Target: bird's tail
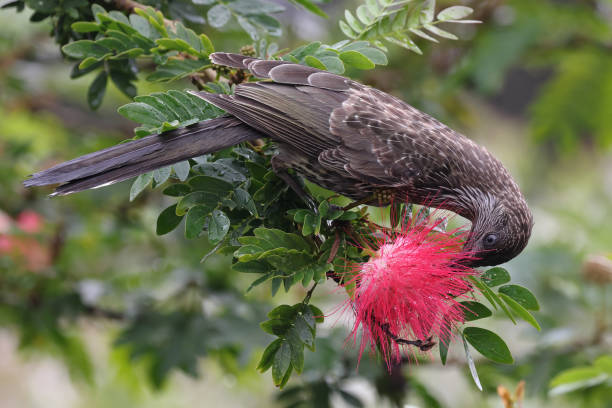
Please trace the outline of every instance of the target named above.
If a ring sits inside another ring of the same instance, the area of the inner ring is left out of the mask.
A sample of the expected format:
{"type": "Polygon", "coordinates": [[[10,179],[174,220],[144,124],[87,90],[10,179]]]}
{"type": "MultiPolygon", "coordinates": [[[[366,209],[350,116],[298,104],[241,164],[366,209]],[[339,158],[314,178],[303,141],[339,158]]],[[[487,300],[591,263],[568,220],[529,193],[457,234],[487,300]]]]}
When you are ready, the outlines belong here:
{"type": "Polygon", "coordinates": [[[53,195],[64,195],[122,181],[159,168],[208,153],[214,152],[241,142],[262,137],[259,133],[236,118],[226,116],[197,123],[188,127],[127,142],[68,161],[34,174],[23,183],[26,187],[59,184],[53,195]]]}

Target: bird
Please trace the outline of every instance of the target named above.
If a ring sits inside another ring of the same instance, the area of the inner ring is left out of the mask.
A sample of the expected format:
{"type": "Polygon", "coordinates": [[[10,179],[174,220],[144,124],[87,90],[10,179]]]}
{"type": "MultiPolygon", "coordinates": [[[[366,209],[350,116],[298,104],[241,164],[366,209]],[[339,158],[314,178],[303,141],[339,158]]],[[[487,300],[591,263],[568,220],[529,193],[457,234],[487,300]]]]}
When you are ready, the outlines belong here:
{"type": "MultiPolygon", "coordinates": [[[[27,187],[58,184],[54,195],[64,195],[121,181],[190,158],[213,152],[242,142],[266,138],[276,143],[278,152],[271,160],[272,168],[280,175],[290,169],[311,182],[361,203],[383,206],[397,200],[451,211],[472,222],[462,251],[471,254],[470,267],[499,265],[515,257],[527,246],[533,226],[533,216],[519,187],[503,164],[486,149],[427,114],[389,94],[334,73],[283,60],[265,60],[233,53],[214,52],[209,57],[214,64],[251,73],[258,80],[239,84],[232,95],[193,91],[195,95],[224,110],[226,115],[183,128],[127,142],[68,161],[32,175],[24,183],[27,187]]],[[[291,186],[300,189],[299,182],[291,186]]]]}

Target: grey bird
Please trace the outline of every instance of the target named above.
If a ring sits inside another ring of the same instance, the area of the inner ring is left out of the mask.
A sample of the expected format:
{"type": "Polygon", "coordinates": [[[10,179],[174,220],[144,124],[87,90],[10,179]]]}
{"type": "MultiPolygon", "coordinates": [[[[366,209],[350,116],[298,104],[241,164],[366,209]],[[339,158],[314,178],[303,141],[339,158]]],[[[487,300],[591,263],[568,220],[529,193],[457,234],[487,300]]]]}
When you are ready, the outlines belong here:
{"type": "Polygon", "coordinates": [[[181,129],[128,142],[80,157],[32,175],[24,184],[30,186],[58,184],[55,194],[64,195],[124,180],[152,170],[250,140],[267,137],[278,144],[278,153],[272,160],[273,169],[281,173],[290,167],[311,182],[360,202],[384,206],[394,199],[450,210],[470,220],[473,224],[463,249],[474,257],[469,266],[497,265],[516,257],[528,243],[533,224],[532,215],[516,183],[498,159],[482,147],[428,115],[390,95],[341,76],[309,67],[284,61],[262,60],[236,54],[214,53],[210,57],[215,64],[249,71],[263,81],[238,84],[233,96],[200,92],[198,96],[226,111],[227,115],[181,129]]]}

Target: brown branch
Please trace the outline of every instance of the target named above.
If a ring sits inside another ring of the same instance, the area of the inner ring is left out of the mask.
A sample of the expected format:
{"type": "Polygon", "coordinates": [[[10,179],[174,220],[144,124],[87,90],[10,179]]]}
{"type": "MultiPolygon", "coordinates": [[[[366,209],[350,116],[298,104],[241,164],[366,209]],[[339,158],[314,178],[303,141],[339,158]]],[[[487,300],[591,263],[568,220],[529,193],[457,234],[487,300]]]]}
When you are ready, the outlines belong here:
{"type": "Polygon", "coordinates": [[[124,313],[112,310],[110,310],[94,306],[84,306],[84,310],[85,314],[93,317],[97,317],[104,318],[112,320],[122,321],[126,319],[126,315],[124,313]]]}

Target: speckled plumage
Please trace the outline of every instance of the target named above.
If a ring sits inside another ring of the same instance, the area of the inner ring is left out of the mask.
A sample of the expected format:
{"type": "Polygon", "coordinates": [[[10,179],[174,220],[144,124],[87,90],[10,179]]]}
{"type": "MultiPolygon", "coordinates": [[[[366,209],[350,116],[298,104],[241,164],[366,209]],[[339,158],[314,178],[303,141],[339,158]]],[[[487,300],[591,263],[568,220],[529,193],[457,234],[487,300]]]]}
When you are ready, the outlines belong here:
{"type": "Polygon", "coordinates": [[[467,247],[477,253],[481,259],[473,264],[480,265],[501,263],[517,255],[528,242],[533,222],[530,211],[517,185],[503,165],[483,147],[415,108],[386,93],[340,76],[299,65],[258,60],[230,54],[217,53],[212,56],[215,63],[249,70],[261,78],[269,78],[275,82],[248,83],[238,86],[233,96],[202,93],[198,95],[279,142],[280,154],[276,157],[277,165],[294,168],[314,183],[357,200],[366,198],[379,190],[391,190],[396,199],[448,209],[471,220],[474,228],[467,247]],[[480,248],[477,242],[489,233],[503,234],[503,248],[480,248]]]}
{"type": "MultiPolygon", "coordinates": [[[[465,249],[474,252],[480,258],[474,265],[492,265],[507,261],[522,251],[530,236],[532,225],[532,216],[518,187],[504,166],[485,149],[426,114],[390,95],[346,78],[312,68],[283,61],[265,61],[235,54],[215,53],[210,56],[215,64],[248,70],[265,81],[237,85],[234,96],[203,93],[197,95],[221,108],[242,122],[242,126],[232,123],[230,131],[233,144],[241,138],[236,136],[241,130],[246,134],[242,141],[259,136],[268,136],[279,144],[279,154],[272,160],[275,168],[292,167],[313,183],[360,201],[380,191],[391,192],[397,199],[451,210],[471,220],[473,227],[465,249]],[[481,242],[493,234],[497,239],[494,245],[486,246],[481,242]]],[[[42,171],[28,181],[30,185],[48,184],[55,178],[42,171]],[[46,181],[37,183],[37,177],[46,181]]],[[[81,179],[95,177],[94,171],[88,171],[80,175],[81,179]]],[[[196,149],[201,152],[214,150],[203,144],[196,149]]],[[[205,141],[207,133],[204,127],[199,138],[205,141]]],[[[58,187],[66,192],[78,191],[64,186],[58,187]]],[[[73,183],[65,177],[54,182],[73,183]]],[[[121,167],[113,163],[114,172],[120,172],[121,167]]],[[[86,182],[90,189],[92,182],[86,182]]]]}

